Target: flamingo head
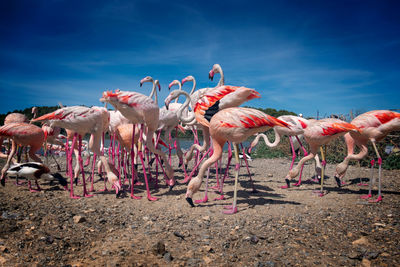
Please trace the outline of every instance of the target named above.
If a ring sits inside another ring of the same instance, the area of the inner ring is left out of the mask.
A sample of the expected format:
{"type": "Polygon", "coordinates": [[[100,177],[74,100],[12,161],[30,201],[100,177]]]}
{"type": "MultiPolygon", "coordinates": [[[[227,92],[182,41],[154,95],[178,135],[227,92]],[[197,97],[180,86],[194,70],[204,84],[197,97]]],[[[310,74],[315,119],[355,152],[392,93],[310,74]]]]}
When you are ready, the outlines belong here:
{"type": "Polygon", "coordinates": [[[159,91],[161,91],[161,87],[159,81],[160,80],[155,80],[155,84],[158,88],[159,91]]]}
{"type": "Polygon", "coordinates": [[[142,87],[143,83],[148,82],[153,82],[153,78],[151,76],[147,76],[141,80],[140,83],[140,87],[142,87]]]}
{"type": "Polygon", "coordinates": [[[185,82],[192,81],[194,80],[194,77],[190,75],[186,77],[182,80],[181,84],[183,85],[185,82]]]}
{"type": "Polygon", "coordinates": [[[169,85],[168,89],[170,90],[172,86],[176,85],[180,85],[181,83],[177,80],[173,80],[169,85]]]}
{"type": "Polygon", "coordinates": [[[169,109],[169,105],[171,101],[177,98],[180,94],[180,91],[182,90],[175,90],[171,92],[167,97],[164,102],[165,104],[165,106],[167,110],[169,109]]]}
{"type": "Polygon", "coordinates": [[[215,74],[213,70],[210,70],[209,74],[209,78],[212,82],[213,80],[214,74],[215,74]]]}

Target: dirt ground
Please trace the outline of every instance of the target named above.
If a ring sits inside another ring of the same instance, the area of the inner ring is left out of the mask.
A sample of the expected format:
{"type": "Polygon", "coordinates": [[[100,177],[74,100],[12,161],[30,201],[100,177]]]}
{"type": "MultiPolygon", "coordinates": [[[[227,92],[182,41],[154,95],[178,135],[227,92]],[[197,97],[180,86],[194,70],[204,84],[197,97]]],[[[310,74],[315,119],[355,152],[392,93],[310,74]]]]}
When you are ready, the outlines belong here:
{"type": "MultiPolygon", "coordinates": [[[[367,187],[357,186],[360,177],[367,181],[371,171],[365,168],[350,167],[346,177],[351,184],[338,189],[333,178],[334,165],[327,165],[326,189],[329,193],[324,197],[318,197],[313,191],[319,188],[317,184],[309,181],[298,187],[281,189],[290,163],[288,159],[254,159],[249,165],[258,193],[251,193],[251,186],[245,168],[241,168],[238,196],[238,213],[233,215],[222,214],[223,206],[231,203],[233,196],[233,178],[228,180],[225,187],[225,200],[213,201],[219,195],[211,191],[208,202],[191,208],[185,200],[186,185],[178,185],[169,193],[163,179],[159,190],[152,190],[152,196],[160,197],[158,201],[150,202],[146,198],[144,185],[135,186],[136,195],[144,197],[139,200],[132,200],[127,193],[117,200],[113,190],[109,192],[95,192],[93,198],[70,199],[69,193],[57,184],[52,185],[45,181],[39,182],[44,190],[38,193],[30,193],[26,185],[16,186],[13,179],[8,179],[5,187],[0,187],[0,265],[5,266],[256,266],[400,266],[400,171],[382,171],[384,200],[380,203],[369,203],[359,197],[367,192],[367,187]]],[[[307,180],[314,175],[313,164],[305,167],[303,179],[307,180]]],[[[174,162],[176,180],[183,180],[183,173],[174,162]]],[[[211,172],[210,186],[215,185],[215,172],[211,172]]],[[[103,182],[99,181],[95,184],[96,190],[103,188],[103,182]]],[[[202,191],[194,195],[195,200],[204,196],[202,191]]],[[[82,186],[77,186],[76,194],[82,194],[82,186]]],[[[230,177],[235,173],[231,166],[230,177]]],[[[56,170],[54,165],[50,165],[52,170],[56,170]]]]}

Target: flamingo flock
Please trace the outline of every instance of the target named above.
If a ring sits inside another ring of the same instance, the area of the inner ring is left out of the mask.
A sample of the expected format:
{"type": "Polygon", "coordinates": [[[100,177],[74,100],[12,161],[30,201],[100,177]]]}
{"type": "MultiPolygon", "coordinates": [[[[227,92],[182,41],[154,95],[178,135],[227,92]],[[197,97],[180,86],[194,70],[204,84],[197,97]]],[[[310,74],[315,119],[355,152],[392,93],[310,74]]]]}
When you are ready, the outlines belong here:
{"type": "MultiPolygon", "coordinates": [[[[64,107],[39,117],[34,116],[30,123],[23,114],[13,113],[6,117],[4,125],[0,127],[0,148],[5,138],[11,138],[12,145],[8,154],[0,151],[0,157],[7,159],[1,171],[0,183],[5,186],[7,176],[25,177],[28,181],[29,191],[34,192],[41,189],[36,181],[42,178],[55,179],[68,190],[71,198],[81,198],[74,193],[74,187],[81,183],[83,187],[83,197],[92,197],[96,163],[98,174],[102,177],[103,168],[105,173],[103,190],[107,190],[107,180],[114,189],[118,198],[126,189],[134,200],[142,197],[135,195],[134,187],[140,184],[139,167],[141,165],[148,200],[155,202],[158,198],[151,195],[151,184],[158,188],[158,175],[164,175],[166,185],[172,190],[176,183],[175,171],[172,165],[172,150],[175,149],[179,161],[177,168],[183,169],[184,179],[179,183],[187,183],[186,200],[193,208],[195,203],[200,203],[208,201],[207,195],[201,200],[193,201],[193,195],[200,190],[207,169],[206,190],[207,194],[210,168],[215,165],[217,171],[220,167],[224,143],[233,144],[235,163],[235,179],[232,205],[225,207],[223,213],[232,214],[237,212],[237,194],[240,163],[239,156],[239,145],[253,135],[258,135],[250,145],[249,153],[262,137],[268,147],[275,147],[284,135],[289,136],[293,155],[288,173],[285,178],[286,185],[281,188],[290,188],[290,181],[300,175],[294,186],[300,186],[304,163],[314,158],[318,170],[322,170],[320,196],[324,195],[323,187],[325,156],[321,147],[343,135],[347,146],[347,156],[336,168],[335,177],[337,184],[341,186],[350,161],[363,159],[367,154],[367,143],[372,142],[379,167],[379,177],[378,196],[374,202],[382,202],[381,185],[381,171],[382,159],[375,144],[391,132],[400,130],[400,113],[387,110],[375,110],[360,115],[350,122],[331,118],[316,120],[287,115],[276,118],[256,109],[239,107],[243,103],[262,96],[254,89],[241,86],[225,85],[224,72],[219,64],[214,64],[209,73],[209,79],[213,81],[214,75],[220,73],[220,79],[216,87],[196,89],[196,79],[192,76],[170,82],[169,89],[177,85],[164,101],[165,107],[159,108],[157,90],[161,89],[159,81],[148,75],[140,81],[140,86],[147,82],[152,83],[152,91],[148,96],[134,91],[106,91],[99,95],[101,102],[112,106],[115,110],[109,110],[105,107],[90,107],[78,106],[64,107]],[[69,186],[64,178],[58,173],[51,174],[49,169],[36,154],[40,147],[45,146],[45,154],[51,154],[52,144],[65,149],[67,161],[66,174],[70,177],[69,186]],[[88,148],[93,155],[90,177],[85,177],[85,166],[89,165],[90,157],[85,164],[82,157],[82,139],[86,134],[90,134],[88,148]],[[184,153],[179,145],[178,131],[192,130],[194,134],[193,145],[184,153]],[[29,147],[30,163],[16,163],[14,156],[18,147],[29,147]],[[297,141],[305,155],[294,168],[294,163],[296,155],[293,141],[297,141]],[[104,136],[107,131],[111,139],[107,158],[104,152],[105,146],[104,136]],[[271,143],[264,133],[272,128],[275,133],[275,140],[271,143]],[[193,83],[190,93],[185,92],[181,87],[188,82],[193,83]],[[203,133],[203,144],[199,143],[198,130],[203,133]],[[59,135],[62,127],[68,132],[66,137],[59,135]],[[187,172],[188,165],[194,159],[192,172],[187,172]],[[31,188],[31,180],[35,180],[38,189],[31,188]],[[177,102],[181,95],[185,98],[184,103],[177,102]],[[31,122],[42,122],[41,128],[31,122]],[[309,147],[308,153],[303,145],[305,141],[309,147]],[[76,158],[76,165],[73,169],[73,154],[76,158]],[[354,153],[355,146],[361,150],[358,154],[354,153]],[[317,155],[320,148],[322,164],[317,155]],[[168,154],[163,151],[162,147],[168,148],[168,154]],[[91,185],[88,190],[87,181],[91,185]]],[[[232,154],[229,149],[227,164],[224,178],[219,179],[217,174],[217,188],[223,200],[223,185],[228,172],[232,154]]],[[[367,199],[372,198],[372,176],[368,195],[362,197],[367,199]]],[[[371,160],[372,167],[376,161],[371,160]]]]}

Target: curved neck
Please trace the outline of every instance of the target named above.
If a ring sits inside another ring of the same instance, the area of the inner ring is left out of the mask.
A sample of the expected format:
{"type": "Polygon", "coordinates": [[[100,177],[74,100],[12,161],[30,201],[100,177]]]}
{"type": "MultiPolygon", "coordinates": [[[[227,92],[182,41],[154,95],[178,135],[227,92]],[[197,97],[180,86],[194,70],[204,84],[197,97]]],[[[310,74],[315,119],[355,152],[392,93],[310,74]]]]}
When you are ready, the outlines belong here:
{"type": "Polygon", "coordinates": [[[192,111],[187,118],[184,118],[182,115],[184,109],[188,109],[189,104],[191,100],[190,95],[184,91],[182,90],[180,90],[177,98],[182,94],[186,96],[186,100],[185,101],[180,107],[177,111],[177,115],[180,120],[184,123],[188,123],[192,121],[195,117],[195,115],[192,111]]]}
{"type": "Polygon", "coordinates": [[[190,90],[190,95],[192,95],[196,89],[196,80],[193,78],[192,82],[193,80],[193,86],[191,92],[190,90]]]}
{"type": "MultiPolygon", "coordinates": [[[[182,90],[182,86],[180,82],[178,84],[179,89],[177,90],[182,90]]],[[[179,97],[179,96],[175,99],[175,103],[178,103],[179,97]]]]}
{"type": "Polygon", "coordinates": [[[269,147],[276,147],[279,143],[281,138],[279,133],[277,132],[275,128],[274,129],[275,135],[275,139],[273,143],[270,142],[268,138],[265,134],[258,134],[256,138],[255,138],[251,144],[251,148],[252,147],[256,146],[259,141],[260,138],[262,137],[264,140],[265,144],[269,147]]]}
{"type": "Polygon", "coordinates": [[[224,74],[221,67],[219,65],[218,69],[220,74],[220,79],[217,86],[221,86],[225,85],[224,74]]]}
{"type": "Polygon", "coordinates": [[[158,99],[156,87],[156,81],[152,80],[151,80],[153,85],[151,93],[149,96],[150,98],[154,97],[152,96],[155,95],[155,99],[154,100],[157,105],[158,105],[158,99]]]}

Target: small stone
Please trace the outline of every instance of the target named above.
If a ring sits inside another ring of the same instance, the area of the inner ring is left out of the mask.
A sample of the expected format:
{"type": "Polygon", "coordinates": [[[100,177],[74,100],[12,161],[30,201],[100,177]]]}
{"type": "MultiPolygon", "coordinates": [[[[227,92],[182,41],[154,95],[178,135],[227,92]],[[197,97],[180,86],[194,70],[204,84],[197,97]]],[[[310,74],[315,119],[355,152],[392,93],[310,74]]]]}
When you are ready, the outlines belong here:
{"type": "Polygon", "coordinates": [[[165,245],[162,241],[158,241],[153,247],[153,253],[156,255],[164,255],[166,251],[165,246],[165,245]]]}
{"type": "Polygon", "coordinates": [[[349,232],[347,233],[347,237],[349,237],[349,238],[353,236],[353,233],[349,232]]]}
{"type": "Polygon", "coordinates": [[[369,244],[368,239],[363,236],[364,237],[362,237],[359,239],[352,242],[353,245],[367,245],[369,244]]]}
{"type": "Polygon", "coordinates": [[[170,262],[174,259],[173,258],[169,252],[166,252],[163,257],[165,261],[170,262]]]}
{"type": "Polygon", "coordinates": [[[348,258],[353,259],[361,260],[363,255],[361,253],[355,252],[351,252],[348,256],[348,258]]]}
{"type": "Polygon", "coordinates": [[[273,175],[274,174],[270,173],[266,176],[269,177],[273,177],[273,175]]]}
{"type": "Polygon", "coordinates": [[[204,262],[208,265],[212,262],[212,259],[207,256],[204,256],[203,258],[204,262]]]}
{"type": "Polygon", "coordinates": [[[254,235],[250,238],[250,242],[253,244],[257,244],[259,241],[258,237],[254,235]]]}
{"type": "Polygon", "coordinates": [[[173,233],[176,237],[182,238],[180,239],[184,240],[184,235],[176,231],[173,233]]]}
{"type": "Polygon", "coordinates": [[[362,258],[361,265],[364,267],[370,267],[371,265],[371,261],[369,261],[369,260],[364,258],[363,260],[362,258]]]}
{"type": "Polygon", "coordinates": [[[204,246],[203,247],[205,252],[214,253],[214,251],[212,247],[208,245],[204,246]]]}
{"type": "Polygon", "coordinates": [[[0,246],[0,252],[7,253],[9,252],[8,248],[5,246],[0,246]]]}
{"type": "Polygon", "coordinates": [[[85,217],[78,215],[74,216],[73,219],[74,223],[81,223],[86,221],[85,217]]]}
{"type": "Polygon", "coordinates": [[[378,257],[380,253],[379,252],[375,252],[374,251],[366,253],[366,256],[368,260],[375,259],[378,257]]]}
{"type": "Polygon", "coordinates": [[[206,221],[210,221],[210,216],[203,216],[202,219],[206,221]]]}

